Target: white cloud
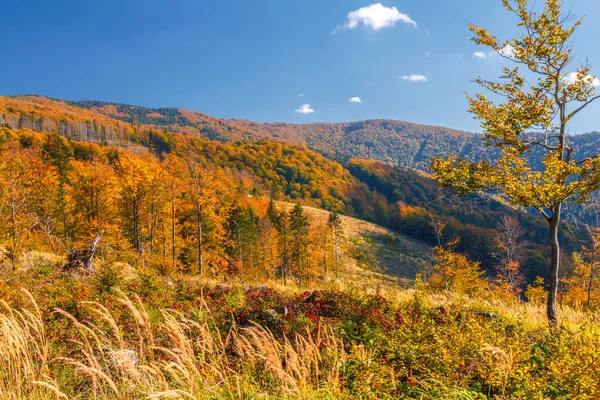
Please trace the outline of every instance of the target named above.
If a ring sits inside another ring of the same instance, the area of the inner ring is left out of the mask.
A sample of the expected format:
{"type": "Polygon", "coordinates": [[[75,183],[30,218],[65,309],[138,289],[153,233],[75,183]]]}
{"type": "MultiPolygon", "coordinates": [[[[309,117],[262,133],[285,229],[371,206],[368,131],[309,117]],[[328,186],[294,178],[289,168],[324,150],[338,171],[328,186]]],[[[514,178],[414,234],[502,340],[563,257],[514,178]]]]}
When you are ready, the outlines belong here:
{"type": "Polygon", "coordinates": [[[310,104],[304,104],[300,106],[301,107],[295,110],[295,111],[302,114],[307,114],[314,113],[315,111],[311,106],[310,104]]]}
{"type": "Polygon", "coordinates": [[[472,57],[481,59],[492,58],[493,58],[499,55],[511,58],[514,57],[514,49],[510,44],[505,46],[497,51],[485,52],[477,51],[472,54],[472,57]]]}
{"type": "Polygon", "coordinates": [[[403,80],[409,81],[412,82],[428,82],[429,80],[426,76],[419,74],[409,74],[411,75],[406,75],[399,77],[403,80]]]}
{"type": "Polygon", "coordinates": [[[303,98],[304,97],[304,93],[300,93],[299,92],[298,97],[303,98]]]}
{"type": "Polygon", "coordinates": [[[362,103],[362,101],[360,97],[351,97],[353,98],[349,99],[349,102],[354,103],[362,103]]]}
{"type": "MultiPolygon", "coordinates": [[[[590,83],[595,87],[600,87],[600,80],[596,77],[591,76],[590,74],[583,78],[586,83],[590,83]]],[[[578,74],[575,72],[570,72],[565,78],[566,84],[570,84],[574,83],[578,81],[578,74]]]]}
{"type": "Polygon", "coordinates": [[[501,55],[509,58],[514,56],[514,49],[510,44],[505,46],[501,49],[497,52],[501,55]]]}
{"type": "Polygon", "coordinates": [[[352,29],[356,28],[362,24],[363,25],[377,31],[395,26],[398,21],[417,27],[417,23],[406,14],[402,13],[395,7],[386,7],[379,3],[375,3],[351,12],[348,15],[344,28],[348,29],[352,29]]]}

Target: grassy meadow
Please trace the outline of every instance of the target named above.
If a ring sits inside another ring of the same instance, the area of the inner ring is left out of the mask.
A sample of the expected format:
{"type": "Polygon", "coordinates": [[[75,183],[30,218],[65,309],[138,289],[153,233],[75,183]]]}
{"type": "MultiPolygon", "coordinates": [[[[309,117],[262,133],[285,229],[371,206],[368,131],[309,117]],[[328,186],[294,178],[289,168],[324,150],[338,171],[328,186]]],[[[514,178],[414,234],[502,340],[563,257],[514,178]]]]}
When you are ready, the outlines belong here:
{"type": "Polygon", "coordinates": [[[152,270],[136,269],[124,264],[98,265],[94,274],[67,274],[60,272],[58,257],[39,254],[32,255],[28,265],[0,278],[0,399],[281,399],[548,399],[563,398],[592,399],[600,397],[600,315],[567,309],[561,309],[562,327],[559,332],[549,332],[543,306],[502,298],[490,291],[474,298],[445,291],[434,291],[418,279],[413,288],[399,288],[391,281],[380,281],[375,274],[360,281],[343,277],[338,281],[311,288],[276,282],[256,284],[181,277],[162,277],[152,270]]]}

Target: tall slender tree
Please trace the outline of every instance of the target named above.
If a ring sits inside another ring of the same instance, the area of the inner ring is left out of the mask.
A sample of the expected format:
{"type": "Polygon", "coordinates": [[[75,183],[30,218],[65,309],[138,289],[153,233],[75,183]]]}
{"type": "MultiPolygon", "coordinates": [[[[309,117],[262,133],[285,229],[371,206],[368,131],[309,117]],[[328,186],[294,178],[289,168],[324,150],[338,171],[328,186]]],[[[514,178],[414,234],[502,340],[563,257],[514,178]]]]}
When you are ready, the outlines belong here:
{"type": "Polygon", "coordinates": [[[8,220],[6,224],[10,240],[9,255],[12,267],[16,267],[15,263],[20,251],[23,238],[27,232],[28,218],[27,211],[28,203],[33,192],[28,177],[30,173],[28,169],[28,165],[30,161],[31,151],[21,149],[17,143],[11,143],[8,150],[2,154],[2,160],[0,160],[0,210],[4,215],[8,214],[8,220]]]}
{"type": "Polygon", "coordinates": [[[71,235],[71,229],[68,216],[70,212],[66,197],[66,186],[68,182],[68,173],[70,161],[73,157],[73,150],[65,138],[56,133],[52,133],[46,137],[46,141],[43,147],[44,154],[47,160],[57,169],[59,177],[59,182],[57,208],[60,218],[61,228],[63,239],[67,242],[71,235]]]}
{"type": "Polygon", "coordinates": [[[306,265],[305,261],[307,257],[309,228],[310,224],[308,217],[304,214],[304,210],[300,204],[297,202],[289,213],[289,225],[291,241],[291,257],[297,273],[300,279],[300,283],[302,283],[303,274],[305,274],[306,265]]]}
{"type": "MultiPolygon", "coordinates": [[[[214,208],[217,201],[218,190],[217,183],[218,178],[215,170],[210,166],[202,162],[190,162],[188,165],[188,186],[187,194],[190,201],[191,201],[196,224],[196,237],[198,265],[198,272],[201,277],[204,273],[205,244],[206,228],[206,221],[214,212],[214,208]]],[[[237,219],[234,226],[238,226],[237,219]]]]}
{"type": "Polygon", "coordinates": [[[333,245],[332,250],[333,253],[335,278],[338,279],[339,275],[339,251],[340,241],[342,237],[343,233],[341,219],[338,213],[334,210],[330,212],[328,219],[328,226],[330,230],[332,238],[333,245]]]}
{"type": "Polygon", "coordinates": [[[166,172],[167,180],[167,186],[169,206],[170,232],[170,258],[172,270],[175,270],[177,262],[177,246],[176,242],[177,232],[177,215],[176,213],[178,201],[181,197],[183,192],[182,183],[184,175],[181,161],[178,157],[168,154],[163,161],[163,166],[166,172]]]}
{"type": "Polygon", "coordinates": [[[470,26],[475,44],[487,47],[514,66],[504,68],[499,81],[475,79],[478,84],[493,94],[492,99],[480,93],[474,97],[468,96],[470,111],[480,121],[487,144],[498,148],[500,154],[497,160],[473,162],[453,156],[446,159],[434,158],[432,166],[438,181],[442,186],[451,187],[462,194],[484,191],[499,192],[515,205],[536,209],[547,219],[551,248],[551,259],[549,263],[549,287],[547,303],[547,316],[551,326],[558,327],[557,300],[560,255],[559,230],[563,205],[570,200],[585,202],[591,193],[600,188],[600,156],[582,158],[572,146],[569,137],[569,123],[579,114],[600,97],[595,91],[597,81],[590,73],[590,65],[584,64],[574,68],[575,54],[572,45],[573,35],[582,22],[563,12],[561,0],[546,0],[544,10],[536,11],[529,7],[528,0],[501,0],[504,8],[518,17],[518,26],[522,32],[518,37],[503,41],[492,35],[485,28],[470,26]]]}

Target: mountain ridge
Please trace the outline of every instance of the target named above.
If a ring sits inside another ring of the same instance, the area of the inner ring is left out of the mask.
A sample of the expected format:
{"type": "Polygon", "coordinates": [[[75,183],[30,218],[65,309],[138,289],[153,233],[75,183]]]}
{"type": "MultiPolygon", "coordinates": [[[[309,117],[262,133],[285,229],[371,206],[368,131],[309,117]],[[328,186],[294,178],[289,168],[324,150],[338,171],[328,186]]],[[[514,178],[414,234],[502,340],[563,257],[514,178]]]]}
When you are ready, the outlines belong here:
{"type": "MultiPolygon", "coordinates": [[[[379,119],[338,123],[293,124],[277,122],[259,123],[242,119],[228,119],[216,118],[203,113],[175,108],[151,108],[115,103],[95,101],[68,101],[52,99],[41,96],[14,96],[3,98],[5,102],[18,102],[33,103],[33,108],[40,104],[53,107],[64,108],[71,112],[77,109],[84,111],[88,119],[92,118],[89,113],[134,125],[179,133],[198,135],[206,138],[225,142],[238,141],[274,140],[301,145],[341,162],[346,162],[353,158],[375,159],[393,164],[405,169],[428,170],[431,155],[461,153],[466,146],[476,146],[473,133],[431,125],[422,125],[406,121],[396,121],[388,119],[379,119]],[[424,147],[422,141],[427,141],[424,147]],[[415,157],[419,153],[422,157],[415,157]]],[[[18,122],[23,114],[13,116],[12,127],[19,127],[18,122]]],[[[4,113],[0,106],[0,116],[4,113]]],[[[30,113],[26,113],[26,118],[30,117],[30,113]]]]}
{"type": "MultiPolygon", "coordinates": [[[[498,151],[481,140],[483,134],[436,125],[420,124],[408,121],[381,118],[344,122],[322,122],[303,124],[280,122],[256,122],[245,119],[229,119],[213,117],[205,113],[172,107],[164,108],[151,108],[115,103],[84,101],[82,102],[65,102],[78,107],[88,108],[101,114],[127,122],[154,125],[176,132],[198,134],[209,139],[222,141],[269,140],[282,141],[307,147],[337,161],[347,162],[354,158],[372,159],[392,164],[407,170],[429,171],[431,157],[441,157],[456,154],[471,160],[482,158],[493,159],[498,151]],[[109,107],[117,107],[117,114],[109,107]]],[[[582,149],[582,157],[588,157],[600,144],[600,133],[594,131],[570,136],[574,146],[582,149]]]]}
{"type": "MultiPolygon", "coordinates": [[[[229,119],[214,117],[204,113],[172,107],[152,108],[113,102],[95,101],[73,101],[53,99],[42,96],[28,95],[5,97],[18,101],[69,106],[72,113],[74,109],[83,111],[91,119],[91,114],[130,124],[134,130],[140,127],[145,129],[196,135],[209,139],[224,142],[272,140],[303,146],[334,160],[345,163],[355,158],[376,160],[392,164],[402,169],[429,172],[431,158],[435,156],[441,157],[457,154],[471,160],[482,158],[494,159],[498,150],[485,144],[480,134],[441,126],[417,124],[412,122],[387,119],[374,119],[334,123],[322,122],[307,124],[298,124],[282,122],[256,122],[245,119],[229,119]]],[[[582,157],[587,157],[600,146],[600,132],[589,132],[571,136],[572,144],[581,150],[582,157]]],[[[5,119],[0,105],[0,126],[5,119]]],[[[13,121],[13,128],[16,124],[20,116],[13,121]]]]}

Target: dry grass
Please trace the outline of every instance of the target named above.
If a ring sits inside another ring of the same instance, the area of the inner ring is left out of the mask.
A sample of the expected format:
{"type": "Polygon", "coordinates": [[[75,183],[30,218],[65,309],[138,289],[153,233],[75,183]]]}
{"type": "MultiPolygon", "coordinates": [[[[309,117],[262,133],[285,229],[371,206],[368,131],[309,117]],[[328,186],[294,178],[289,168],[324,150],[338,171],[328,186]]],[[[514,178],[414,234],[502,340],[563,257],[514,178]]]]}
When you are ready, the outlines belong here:
{"type": "MultiPolygon", "coordinates": [[[[352,282],[362,282],[366,277],[389,283],[396,279],[389,276],[400,277],[403,283],[408,283],[412,281],[417,273],[423,270],[431,261],[431,249],[426,244],[370,222],[340,215],[344,237],[344,243],[342,247],[342,264],[344,268],[340,275],[342,279],[352,282]],[[360,255],[360,260],[354,256],[360,255]]],[[[318,221],[322,224],[326,224],[329,215],[329,211],[307,206],[302,207],[313,221],[318,221]]],[[[294,206],[290,203],[278,202],[284,209],[289,210],[294,206]]]]}
{"type": "MultiPolygon", "coordinates": [[[[461,308],[478,312],[491,312],[508,321],[518,322],[530,329],[538,329],[547,328],[548,324],[545,305],[540,305],[527,302],[510,300],[506,298],[500,298],[491,292],[488,296],[471,297],[450,292],[427,292],[425,300],[431,307],[443,307],[453,304],[458,304],[461,308]]],[[[600,312],[591,313],[573,309],[567,306],[558,306],[559,319],[562,326],[574,332],[583,325],[592,321],[600,324],[600,312]]],[[[383,288],[381,293],[387,297],[393,299],[398,303],[407,302],[414,298],[417,289],[411,288],[399,291],[388,288],[383,288]]]]}
{"type": "MultiPolygon", "coordinates": [[[[300,330],[289,337],[275,337],[268,329],[256,324],[240,327],[234,324],[225,333],[217,328],[218,320],[201,297],[193,318],[177,310],[160,310],[157,317],[151,318],[140,298],[117,291],[115,300],[121,307],[118,315],[96,302],[79,302],[80,318],[60,309],[53,310],[53,319],[68,323],[70,335],[67,345],[57,348],[56,338],[48,340],[46,320],[30,293],[23,291],[24,307],[15,310],[2,300],[0,314],[0,399],[7,399],[152,399],[172,398],[189,399],[287,398],[294,399],[348,398],[348,388],[344,386],[344,370],[357,363],[368,372],[356,380],[364,383],[377,377],[368,368],[378,358],[377,347],[368,348],[354,344],[351,350],[333,326],[317,324],[313,330],[300,330]]],[[[458,303],[463,310],[493,310],[504,323],[518,322],[534,331],[547,326],[543,307],[528,304],[471,298],[448,293],[433,293],[414,289],[400,290],[383,285],[372,289],[400,307],[413,304],[420,295],[430,309],[458,303]]],[[[515,349],[503,348],[491,343],[478,349],[494,368],[489,378],[504,393],[522,355],[514,355],[515,349]]],[[[599,317],[564,309],[560,313],[564,324],[574,332],[594,318],[597,322],[599,317]]],[[[365,293],[367,284],[332,283],[338,291],[365,293]]],[[[458,388],[448,387],[446,391],[435,398],[451,398],[458,388]]],[[[298,289],[288,286],[284,290],[291,292],[298,289]]]]}
{"type": "Polygon", "coordinates": [[[279,398],[306,398],[319,392],[321,387],[329,393],[339,385],[339,370],[345,361],[344,345],[330,327],[321,329],[315,334],[297,335],[291,339],[277,340],[271,332],[258,325],[242,328],[233,327],[225,337],[211,327],[215,322],[207,306],[203,305],[205,320],[201,322],[194,321],[173,310],[161,310],[162,318],[157,325],[151,327],[147,313],[139,298],[131,299],[121,292],[118,300],[129,312],[135,327],[135,340],[131,339],[105,307],[98,303],[86,302],[81,304],[92,317],[84,323],[62,309],[54,312],[67,319],[77,330],[77,337],[70,340],[71,355],[49,359],[49,348],[42,316],[29,292],[24,292],[30,303],[31,310],[15,310],[3,302],[4,309],[0,315],[0,399],[46,399],[79,397],[95,399],[166,398],[243,398],[245,393],[259,392],[253,385],[268,387],[273,396],[279,398]],[[61,388],[52,377],[52,369],[66,368],[77,377],[77,393],[71,393],[69,388],[61,388]],[[256,382],[256,376],[260,376],[261,382],[256,382]]]}
{"type": "Polygon", "coordinates": [[[29,309],[14,310],[4,300],[0,300],[1,309],[0,314],[0,398],[8,400],[19,399],[44,399],[67,398],[58,388],[57,383],[52,379],[49,364],[49,345],[46,335],[42,316],[33,298],[28,292],[23,291],[30,305],[29,309]]]}

